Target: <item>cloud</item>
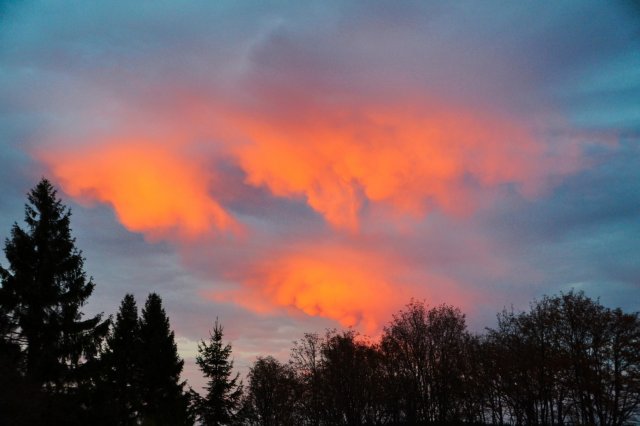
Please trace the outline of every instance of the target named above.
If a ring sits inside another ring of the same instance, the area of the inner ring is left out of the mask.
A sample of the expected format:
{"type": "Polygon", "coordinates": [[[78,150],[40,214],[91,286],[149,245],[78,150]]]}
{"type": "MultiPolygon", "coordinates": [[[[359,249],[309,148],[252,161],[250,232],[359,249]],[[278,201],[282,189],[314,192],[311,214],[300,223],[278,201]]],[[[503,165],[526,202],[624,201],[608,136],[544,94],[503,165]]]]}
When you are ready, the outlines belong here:
{"type": "MultiPolygon", "coordinates": [[[[410,236],[413,226],[434,212],[463,220],[472,216],[483,198],[512,190],[533,198],[546,188],[550,178],[572,173],[582,165],[575,144],[556,139],[552,143],[519,117],[489,110],[480,111],[436,100],[393,99],[385,104],[362,103],[352,100],[342,105],[330,105],[322,98],[296,104],[298,109],[261,96],[260,101],[275,106],[269,111],[242,104],[224,103],[224,98],[196,96],[186,99],[177,95],[173,104],[164,103],[145,112],[167,120],[168,137],[126,121],[119,131],[126,135],[140,130],[144,137],[114,136],[70,149],[57,145],[42,155],[68,195],[111,204],[123,226],[152,238],[176,239],[187,264],[217,280],[214,290],[203,291],[217,301],[232,301],[256,312],[273,313],[285,311],[335,320],[343,326],[359,326],[372,334],[412,296],[426,298],[431,302],[455,301],[460,306],[471,306],[468,294],[478,295],[465,280],[454,279],[455,271],[434,274],[435,262],[420,264],[408,262],[421,242],[407,243],[412,237],[397,238],[397,253],[378,253],[357,242],[375,227],[404,226],[410,236]],[[270,202],[297,200],[305,203],[328,222],[330,235],[347,235],[345,246],[335,237],[322,237],[322,228],[303,237],[290,222],[271,235],[256,228],[255,217],[268,228],[275,222],[263,209],[238,211],[231,207],[251,203],[241,197],[256,197],[247,187],[264,187],[271,193],[270,202]],[[246,228],[249,238],[198,245],[192,240],[246,228]],[[232,258],[228,263],[211,261],[215,257],[232,258]],[[409,266],[420,270],[408,279],[409,266]],[[235,286],[220,285],[220,279],[235,286]],[[214,262],[218,270],[206,266],[214,262]]],[[[388,244],[388,235],[373,239],[373,244],[388,244]]],[[[426,241],[433,231],[419,235],[426,241]]]]}
{"type": "Polygon", "coordinates": [[[408,287],[397,282],[400,265],[392,265],[390,259],[381,258],[372,253],[359,252],[334,246],[299,247],[294,251],[283,253],[256,263],[248,273],[244,271],[243,289],[226,292],[210,291],[209,297],[219,300],[230,299],[246,307],[259,312],[270,312],[276,309],[289,308],[307,315],[327,318],[335,320],[343,326],[359,326],[370,332],[377,331],[395,307],[401,306],[409,296],[408,287]]]}
{"type": "Polygon", "coordinates": [[[637,20],[623,5],[588,1],[538,6],[520,4],[445,4],[381,2],[363,5],[334,2],[288,4],[187,2],[178,9],[168,3],[142,6],[121,0],[107,3],[31,1],[7,5],[0,18],[0,135],[3,141],[0,164],[14,176],[2,180],[3,192],[21,194],[42,174],[50,175],[66,194],[83,203],[85,241],[87,257],[101,263],[105,292],[123,292],[131,275],[140,295],[150,288],[167,295],[179,318],[190,317],[180,332],[207,334],[200,328],[220,312],[247,332],[252,323],[268,317],[269,325],[259,324],[264,336],[286,323],[277,347],[301,328],[356,324],[369,330],[377,327],[411,296],[460,305],[468,312],[479,306],[491,321],[496,310],[593,274],[604,282],[634,286],[637,226],[628,225],[637,205],[637,150],[627,145],[613,163],[606,152],[598,159],[612,168],[594,166],[591,142],[639,128],[634,106],[637,20]],[[171,254],[172,275],[148,274],[157,264],[131,260],[145,249],[160,264],[170,262],[154,252],[159,246],[171,254]],[[111,241],[122,234],[106,208],[91,208],[96,202],[112,208],[123,227],[158,243],[151,248],[137,235],[111,241]],[[200,299],[203,292],[226,302],[219,304],[200,299]],[[616,220],[611,211],[626,219],[615,226],[600,226],[616,220]],[[598,193],[597,202],[585,204],[591,190],[598,193]],[[258,312],[252,317],[229,300],[258,312]],[[624,247],[607,258],[607,246],[624,247]],[[586,21],[598,15],[597,31],[586,21]],[[247,238],[235,238],[237,228],[246,231],[247,238]]]}
{"type": "Polygon", "coordinates": [[[447,106],[447,101],[435,102],[427,106],[414,106],[412,100],[397,100],[386,105],[318,106],[309,113],[292,111],[281,119],[271,116],[253,121],[243,120],[241,129],[248,132],[251,142],[235,149],[240,166],[246,172],[248,184],[266,186],[278,197],[303,197],[311,208],[322,214],[335,227],[358,230],[360,214],[367,203],[383,203],[400,212],[420,216],[434,208],[456,215],[469,215],[474,209],[474,196],[484,188],[514,183],[524,194],[533,194],[543,188],[546,176],[570,173],[579,167],[579,155],[567,155],[573,147],[553,147],[562,152],[560,161],[553,158],[551,146],[516,119],[489,113],[447,106]]]}
{"type": "Polygon", "coordinates": [[[175,235],[181,238],[189,239],[219,231],[238,229],[237,222],[210,196],[208,187],[211,179],[199,164],[197,159],[191,158],[166,144],[130,138],[90,146],[70,152],[59,151],[40,153],[41,159],[49,164],[54,175],[68,194],[75,198],[98,201],[112,205],[120,222],[131,231],[144,233],[153,239],[175,235]]]}
{"type": "MultiPolygon", "coordinates": [[[[43,58],[44,68],[63,73],[45,73],[53,82],[43,99],[30,99],[56,112],[33,149],[68,195],[85,202],[110,204],[124,227],[154,240],[172,241],[188,269],[207,275],[215,297],[229,296],[235,302],[261,312],[295,312],[374,330],[411,296],[468,305],[465,294],[475,294],[467,280],[456,276],[463,267],[439,271],[435,260],[421,264],[408,262],[435,232],[418,232],[414,226],[434,214],[465,221],[486,204],[486,199],[513,192],[533,199],[545,191],[553,179],[571,174],[583,166],[577,142],[549,135],[567,126],[562,113],[538,98],[529,98],[535,78],[520,72],[526,65],[508,43],[489,51],[496,35],[476,23],[478,39],[469,38],[465,28],[446,33],[451,17],[438,7],[429,20],[416,19],[413,6],[396,13],[391,21],[408,27],[388,37],[380,32],[384,22],[371,14],[359,19],[356,8],[324,8],[314,23],[336,31],[317,33],[302,24],[301,9],[280,10],[273,16],[260,12],[246,20],[257,23],[251,34],[209,32],[210,23],[197,18],[192,27],[180,26],[162,7],[146,17],[142,27],[151,31],[176,25],[176,32],[139,39],[133,23],[125,18],[120,29],[137,41],[129,46],[115,30],[103,24],[91,40],[74,42],[73,31],[33,18],[43,37],[61,34],[54,45],[75,65],[68,68],[50,55],[43,58]],[[376,251],[361,243],[372,231],[391,229],[373,240],[377,244],[397,243],[396,254],[376,251]],[[248,237],[230,241],[219,234],[237,234],[242,229],[248,237]],[[321,217],[296,224],[292,216],[321,217]],[[389,235],[404,226],[403,238],[389,235]],[[98,44],[97,60],[88,53],[98,44]]],[[[21,42],[39,52],[26,34],[21,42]]],[[[468,257],[478,256],[454,246],[468,257]]],[[[224,8],[215,13],[234,14],[224,8]]]]}

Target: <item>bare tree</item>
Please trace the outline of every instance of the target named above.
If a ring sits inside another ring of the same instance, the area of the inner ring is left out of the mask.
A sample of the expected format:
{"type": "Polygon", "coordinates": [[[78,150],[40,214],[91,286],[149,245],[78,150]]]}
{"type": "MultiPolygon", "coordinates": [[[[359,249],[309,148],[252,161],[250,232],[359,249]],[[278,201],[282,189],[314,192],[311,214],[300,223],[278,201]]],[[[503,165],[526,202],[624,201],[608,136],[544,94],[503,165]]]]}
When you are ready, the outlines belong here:
{"type": "Polygon", "coordinates": [[[273,426],[298,423],[296,416],[296,406],[298,385],[293,368],[288,364],[283,364],[272,357],[259,357],[251,368],[248,377],[248,391],[245,404],[249,419],[252,423],[263,426],[273,426]]]}

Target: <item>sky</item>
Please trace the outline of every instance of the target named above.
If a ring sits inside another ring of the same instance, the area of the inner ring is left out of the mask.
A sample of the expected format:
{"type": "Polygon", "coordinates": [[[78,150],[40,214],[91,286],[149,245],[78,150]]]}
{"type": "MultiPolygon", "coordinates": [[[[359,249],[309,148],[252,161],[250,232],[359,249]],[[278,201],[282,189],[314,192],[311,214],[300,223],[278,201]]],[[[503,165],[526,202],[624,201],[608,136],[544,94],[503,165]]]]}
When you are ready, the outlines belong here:
{"type": "Polygon", "coordinates": [[[433,306],[444,302],[462,308],[473,331],[495,324],[495,313],[505,308],[525,309],[532,299],[577,288],[606,305],[640,311],[640,8],[632,1],[500,2],[349,2],[119,1],[0,1],[0,239],[8,237],[12,223],[22,220],[26,193],[43,177],[50,179],[73,212],[71,228],[97,286],[84,312],[114,314],[125,293],[133,293],[141,307],[150,291],[161,294],[185,362],[185,377],[196,388],[204,383],[193,363],[197,347],[218,317],[233,348],[236,366],[243,374],[259,354],[286,359],[292,342],[306,333],[350,326],[373,337],[412,297],[433,306]]]}

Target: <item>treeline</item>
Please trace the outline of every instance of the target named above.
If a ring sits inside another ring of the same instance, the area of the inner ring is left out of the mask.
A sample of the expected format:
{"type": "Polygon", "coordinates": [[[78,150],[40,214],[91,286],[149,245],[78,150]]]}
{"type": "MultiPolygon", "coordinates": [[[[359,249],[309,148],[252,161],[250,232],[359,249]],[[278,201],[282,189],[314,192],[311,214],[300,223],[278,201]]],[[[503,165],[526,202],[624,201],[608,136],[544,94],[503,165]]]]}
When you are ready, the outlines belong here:
{"type": "Polygon", "coordinates": [[[386,327],[379,342],[373,343],[352,331],[330,331],[323,335],[306,334],[302,340],[294,343],[289,362],[282,363],[270,357],[259,358],[249,372],[244,414],[250,424],[267,425],[290,424],[320,425],[405,424],[545,424],[622,425],[637,422],[640,399],[640,322],[637,315],[606,308],[581,293],[571,293],[545,298],[532,304],[530,311],[518,313],[505,311],[498,315],[498,326],[479,336],[467,331],[464,314],[452,306],[427,307],[421,302],[413,301],[395,315],[386,327]]]}
{"type": "Polygon", "coordinates": [[[208,339],[200,342],[196,362],[208,382],[202,396],[180,379],[183,367],[168,318],[158,294],[150,293],[140,313],[134,296],[126,294],[115,317],[94,316],[86,319],[81,310],[95,287],[83,268],[83,258],[70,232],[70,214],[49,182],[43,179],[28,195],[24,229],[15,223],[4,249],[9,267],[0,269],[0,425],[227,425],[332,425],[507,424],[587,424],[620,425],[638,422],[640,403],[640,319],[638,314],[605,307],[577,291],[536,300],[526,312],[502,311],[496,327],[478,335],[468,330],[463,312],[448,305],[429,307],[415,299],[391,318],[378,340],[372,341],[353,330],[330,330],[322,334],[308,333],[293,344],[288,362],[260,356],[251,367],[244,384],[233,370],[232,347],[223,341],[223,329],[216,319],[208,339]]]}

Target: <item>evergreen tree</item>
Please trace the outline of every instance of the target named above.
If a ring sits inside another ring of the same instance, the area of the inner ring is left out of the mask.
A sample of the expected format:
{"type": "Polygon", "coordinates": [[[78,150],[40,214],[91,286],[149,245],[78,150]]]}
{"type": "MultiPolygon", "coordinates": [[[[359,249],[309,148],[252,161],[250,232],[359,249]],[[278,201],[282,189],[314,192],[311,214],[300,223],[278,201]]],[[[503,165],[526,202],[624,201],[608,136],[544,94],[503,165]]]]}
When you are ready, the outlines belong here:
{"type": "MultiPolygon", "coordinates": [[[[0,425],[32,425],[39,422],[42,409],[42,392],[39,386],[26,380],[22,373],[22,355],[21,348],[16,338],[16,332],[11,315],[4,300],[0,300],[0,425]]],[[[5,293],[0,289],[0,297],[5,293]]]]}
{"type": "Polygon", "coordinates": [[[238,383],[239,374],[233,375],[233,362],[230,358],[232,349],[230,344],[222,345],[223,329],[216,319],[209,343],[202,341],[198,346],[197,364],[205,376],[209,379],[206,388],[206,396],[200,400],[198,412],[200,419],[204,425],[221,425],[230,424],[236,420],[236,415],[242,395],[242,382],[238,383]]]}
{"type": "Polygon", "coordinates": [[[140,339],[140,364],[141,370],[140,393],[142,401],[142,414],[143,424],[160,425],[180,425],[189,423],[188,407],[189,397],[183,390],[185,382],[180,382],[180,375],[182,371],[184,362],[179,358],[173,332],[170,328],[169,320],[163,307],[161,297],[152,292],[146,301],[139,327],[140,339]]]}
{"type": "MultiPolygon", "coordinates": [[[[51,401],[51,410],[55,407],[64,414],[70,424],[73,413],[67,409],[81,404],[71,402],[70,396],[82,394],[78,390],[87,379],[82,374],[84,365],[96,357],[98,348],[108,329],[108,321],[102,321],[100,314],[85,320],[81,309],[94,289],[94,283],[83,270],[84,260],[81,252],[76,247],[70,228],[70,211],[57,197],[56,191],[47,179],[42,179],[28,195],[28,203],[25,207],[26,230],[15,223],[12,229],[10,238],[6,240],[4,251],[9,264],[7,269],[1,268],[0,309],[2,316],[0,320],[3,334],[3,344],[18,345],[21,365],[27,381],[55,396],[55,402],[51,401]]],[[[49,412],[49,423],[57,422],[53,414],[49,412]]]]}
{"type": "Polygon", "coordinates": [[[127,294],[122,301],[116,319],[114,327],[107,339],[107,345],[103,358],[104,373],[106,382],[105,390],[109,403],[113,423],[120,425],[128,425],[135,424],[141,410],[140,393],[141,358],[140,353],[141,346],[140,341],[140,329],[137,305],[133,295],[127,294]]]}

